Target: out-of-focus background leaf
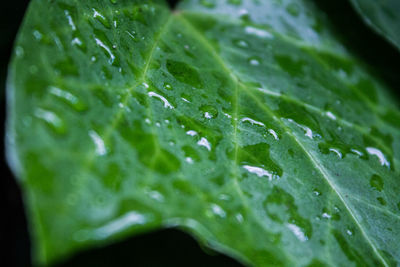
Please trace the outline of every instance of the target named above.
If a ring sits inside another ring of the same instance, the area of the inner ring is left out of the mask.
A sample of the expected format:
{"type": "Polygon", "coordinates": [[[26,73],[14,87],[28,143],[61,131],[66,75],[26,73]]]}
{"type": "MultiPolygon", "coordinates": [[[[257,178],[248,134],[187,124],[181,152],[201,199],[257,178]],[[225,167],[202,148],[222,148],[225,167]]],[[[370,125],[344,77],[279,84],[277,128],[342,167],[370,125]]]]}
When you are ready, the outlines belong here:
{"type": "Polygon", "coordinates": [[[357,11],[363,18],[366,23],[389,41],[399,49],[400,49],[400,1],[396,0],[350,0],[357,11]]]}

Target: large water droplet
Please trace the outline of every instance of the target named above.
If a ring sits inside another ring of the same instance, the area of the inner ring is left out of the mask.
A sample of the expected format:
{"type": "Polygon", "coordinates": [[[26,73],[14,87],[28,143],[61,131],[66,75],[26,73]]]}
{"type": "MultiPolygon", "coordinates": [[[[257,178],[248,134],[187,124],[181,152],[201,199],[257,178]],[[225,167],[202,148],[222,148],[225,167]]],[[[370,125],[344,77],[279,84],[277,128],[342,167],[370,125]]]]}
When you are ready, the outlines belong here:
{"type": "Polygon", "coordinates": [[[161,96],[161,95],[151,91],[149,93],[148,91],[148,96],[151,97],[155,97],[163,102],[164,106],[164,108],[174,109],[174,108],[165,97],[161,96]]]}
{"type": "Polygon", "coordinates": [[[200,146],[201,146],[205,147],[208,151],[211,151],[211,146],[210,142],[205,138],[203,137],[196,143],[200,146]]]}
{"type": "Polygon", "coordinates": [[[254,35],[261,38],[273,38],[273,35],[271,33],[264,29],[256,28],[251,26],[247,26],[246,28],[245,26],[245,32],[250,35],[254,35]]]}
{"type": "Polygon", "coordinates": [[[376,155],[374,156],[378,157],[379,161],[382,166],[386,166],[386,167],[390,168],[390,163],[382,152],[382,151],[376,148],[372,147],[367,147],[366,149],[369,154],[372,155],[376,155]]]}
{"type": "Polygon", "coordinates": [[[308,240],[308,238],[305,234],[300,227],[294,224],[287,224],[287,226],[298,239],[302,242],[304,242],[308,240]]]}
{"type": "Polygon", "coordinates": [[[66,126],[64,120],[63,120],[57,115],[53,112],[45,109],[37,108],[34,113],[34,114],[37,118],[41,119],[57,133],[60,134],[64,134],[66,131],[66,126]]]}
{"type": "Polygon", "coordinates": [[[97,38],[95,38],[96,44],[100,47],[106,52],[109,57],[109,64],[113,64],[114,63],[116,58],[114,54],[112,52],[110,48],[106,45],[105,44],[103,41],[97,38]]]}
{"type": "Polygon", "coordinates": [[[93,142],[95,146],[96,152],[97,155],[102,156],[106,154],[107,152],[107,151],[104,140],[100,137],[96,131],[92,130],[90,130],[89,133],[89,135],[93,142]]]}
{"type": "Polygon", "coordinates": [[[248,60],[249,64],[253,66],[259,66],[261,61],[262,60],[258,57],[250,57],[248,60]]]}
{"type": "Polygon", "coordinates": [[[276,177],[274,174],[260,167],[253,166],[247,165],[245,165],[241,166],[249,172],[255,174],[259,177],[268,177],[268,180],[271,181],[272,181],[273,178],[276,177]]]}
{"type": "Polygon", "coordinates": [[[251,124],[252,125],[257,125],[263,127],[265,127],[265,124],[261,122],[255,120],[247,117],[243,118],[239,121],[243,122],[247,122],[251,124]]]}
{"type": "Polygon", "coordinates": [[[226,217],[226,213],[219,205],[215,204],[211,204],[211,209],[212,213],[222,218],[225,218],[226,217]]]}
{"type": "Polygon", "coordinates": [[[50,93],[66,102],[68,104],[76,110],[79,111],[83,111],[87,109],[87,105],[81,100],[76,96],[69,92],[61,89],[57,87],[52,86],[49,91],[50,93]]]}
{"type": "Polygon", "coordinates": [[[109,29],[110,28],[111,28],[110,24],[104,15],[103,15],[98,11],[94,8],[92,8],[93,14],[93,18],[97,19],[102,25],[109,29]]]}
{"type": "Polygon", "coordinates": [[[72,30],[73,31],[77,30],[76,29],[75,23],[74,22],[68,10],[64,10],[64,13],[72,30]]]}
{"type": "Polygon", "coordinates": [[[216,108],[212,106],[208,105],[203,105],[205,106],[201,106],[200,109],[203,113],[204,111],[204,117],[208,119],[215,118],[218,114],[218,112],[216,108]]]}

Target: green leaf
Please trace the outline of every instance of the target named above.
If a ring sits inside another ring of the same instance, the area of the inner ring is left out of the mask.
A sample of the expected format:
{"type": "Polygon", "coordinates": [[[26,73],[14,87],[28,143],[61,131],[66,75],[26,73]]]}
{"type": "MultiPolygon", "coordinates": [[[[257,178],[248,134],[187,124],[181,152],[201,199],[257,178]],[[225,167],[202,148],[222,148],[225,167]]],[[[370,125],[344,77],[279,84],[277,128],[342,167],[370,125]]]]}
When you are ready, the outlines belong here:
{"type": "Polygon", "coordinates": [[[357,11],[362,17],[366,23],[378,33],[384,37],[399,49],[400,49],[400,2],[396,0],[387,0],[383,1],[369,0],[351,0],[351,2],[357,11]]]}
{"type": "Polygon", "coordinates": [[[243,0],[213,1],[183,1],[173,13],[163,1],[127,0],[97,1],[33,0],[20,30],[8,77],[8,153],[9,161],[23,188],[29,211],[35,257],[39,263],[52,263],[80,250],[109,243],[141,232],[163,227],[180,227],[191,233],[208,246],[250,265],[303,266],[325,265],[338,266],[394,266],[400,263],[400,123],[400,114],[396,101],[375,72],[340,43],[327,18],[309,1],[259,1],[243,0]]]}

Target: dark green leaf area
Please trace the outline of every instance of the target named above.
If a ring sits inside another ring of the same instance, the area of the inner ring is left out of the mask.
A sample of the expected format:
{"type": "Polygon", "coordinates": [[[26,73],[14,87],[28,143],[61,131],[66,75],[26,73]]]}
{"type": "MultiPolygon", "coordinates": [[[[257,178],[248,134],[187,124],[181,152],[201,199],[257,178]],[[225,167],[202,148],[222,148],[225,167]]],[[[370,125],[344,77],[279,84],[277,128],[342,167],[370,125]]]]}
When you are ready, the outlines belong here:
{"type": "Polygon", "coordinates": [[[400,111],[387,85],[375,75],[375,70],[345,46],[325,15],[310,1],[284,0],[182,1],[172,13],[164,1],[124,0],[101,1],[33,0],[18,36],[8,78],[8,113],[7,140],[9,161],[24,190],[32,232],[34,255],[39,263],[50,264],[82,250],[111,243],[129,236],[164,227],[179,227],[192,234],[203,244],[252,266],[391,266],[400,261],[400,172],[400,111]]]}

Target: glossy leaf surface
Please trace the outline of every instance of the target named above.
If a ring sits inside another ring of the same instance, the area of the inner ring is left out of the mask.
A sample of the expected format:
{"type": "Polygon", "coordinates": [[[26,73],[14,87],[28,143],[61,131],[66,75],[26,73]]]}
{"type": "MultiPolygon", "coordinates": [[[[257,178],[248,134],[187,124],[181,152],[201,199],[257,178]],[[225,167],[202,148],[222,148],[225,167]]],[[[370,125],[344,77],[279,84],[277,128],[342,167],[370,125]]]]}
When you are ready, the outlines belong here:
{"type": "Polygon", "coordinates": [[[173,13],[163,1],[127,0],[97,1],[33,0],[18,37],[8,80],[9,113],[8,124],[8,152],[9,160],[24,189],[33,233],[35,254],[40,263],[49,263],[80,250],[160,227],[182,227],[196,236],[200,241],[249,265],[308,266],[392,266],[400,263],[400,183],[399,179],[400,137],[400,113],[386,87],[362,61],[349,53],[339,42],[326,17],[309,1],[200,0],[182,2],[173,13]]]}
{"type": "Polygon", "coordinates": [[[374,1],[376,0],[351,0],[353,5],[359,14],[363,17],[364,21],[376,31],[388,40],[400,50],[400,2],[396,0],[374,1]]]}

